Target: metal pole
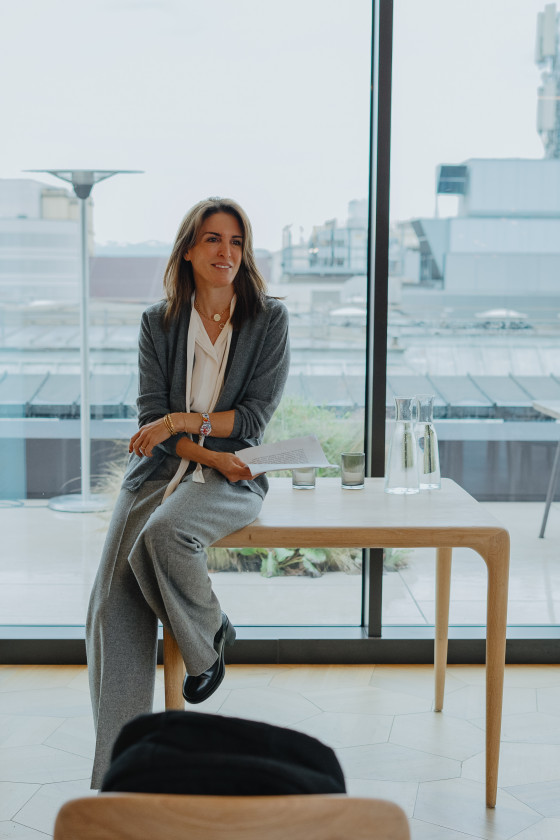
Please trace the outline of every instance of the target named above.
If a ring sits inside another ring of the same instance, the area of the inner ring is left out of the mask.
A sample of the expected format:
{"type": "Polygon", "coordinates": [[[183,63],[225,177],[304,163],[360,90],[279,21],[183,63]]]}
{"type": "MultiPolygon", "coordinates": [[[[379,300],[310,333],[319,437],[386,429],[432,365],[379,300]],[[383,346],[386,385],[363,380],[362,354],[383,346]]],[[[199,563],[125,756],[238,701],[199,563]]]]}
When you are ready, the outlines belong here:
{"type": "Polygon", "coordinates": [[[25,170],[34,173],[47,173],[71,184],[80,203],[80,259],[81,273],[80,323],[81,406],[80,411],[80,427],[81,494],[76,493],[52,497],[47,504],[52,509],[65,512],[98,512],[111,508],[111,500],[108,496],[91,492],[91,476],[90,471],[91,459],[89,377],[89,274],[87,201],[95,184],[117,174],[141,174],[136,170],[78,170],[46,169],[44,170],[25,170]]]}
{"type": "Polygon", "coordinates": [[[53,497],[49,501],[49,508],[66,512],[97,512],[107,509],[110,505],[110,499],[105,495],[91,493],[91,457],[89,377],[89,265],[88,242],[88,216],[87,203],[92,185],[79,185],[75,191],[80,201],[80,278],[81,282],[80,299],[80,371],[81,377],[80,422],[81,432],[80,437],[81,493],[53,497]]]}
{"type": "Polygon", "coordinates": [[[540,531],[539,538],[544,538],[547,521],[550,507],[553,499],[558,478],[558,474],[560,462],[560,442],[559,440],[556,450],[552,470],[550,475],[549,484],[546,497],[545,509],[540,531]]]}
{"type": "Polygon", "coordinates": [[[81,231],[80,244],[81,278],[80,325],[81,397],[80,413],[81,427],[81,486],[82,500],[85,504],[90,501],[91,487],[90,465],[91,460],[90,417],[89,382],[89,272],[88,239],[87,198],[80,198],[80,213],[81,231]]]}

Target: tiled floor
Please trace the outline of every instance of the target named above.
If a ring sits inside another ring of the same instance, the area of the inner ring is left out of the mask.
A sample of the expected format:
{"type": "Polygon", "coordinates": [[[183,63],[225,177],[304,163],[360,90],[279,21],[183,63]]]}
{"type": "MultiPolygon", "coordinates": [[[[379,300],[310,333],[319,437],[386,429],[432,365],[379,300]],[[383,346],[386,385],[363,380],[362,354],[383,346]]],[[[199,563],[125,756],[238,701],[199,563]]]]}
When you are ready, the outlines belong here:
{"type": "MultiPolygon", "coordinates": [[[[299,729],[335,747],[352,795],[384,797],[400,803],[410,819],[413,840],[510,840],[556,840],[560,835],[560,666],[507,666],[498,801],[495,811],[484,806],[484,668],[479,666],[451,666],[448,670],[445,708],[442,714],[432,712],[433,672],[429,666],[229,666],[224,683],[211,699],[196,709],[263,720],[299,729]]],[[[0,666],[0,840],[35,840],[50,837],[57,809],[67,799],[88,794],[93,742],[86,669],[81,666],[0,666]]],[[[156,709],[163,708],[162,673],[159,669],[156,709]]]]}
{"type": "MultiPolygon", "coordinates": [[[[99,560],[107,524],[107,517],[90,514],[65,514],[50,510],[44,502],[28,502],[18,507],[6,507],[0,501],[0,531],[2,538],[0,557],[0,620],[2,624],[30,624],[83,625],[91,586],[99,560]]],[[[237,625],[359,625],[361,611],[361,577],[340,572],[328,573],[319,578],[301,577],[262,578],[258,573],[221,572],[212,576],[215,589],[224,609],[233,616],[237,625]]],[[[560,503],[555,503],[551,509],[545,540],[538,537],[544,505],[540,503],[489,503],[484,506],[511,531],[511,569],[508,619],[510,624],[560,624],[560,503]]],[[[434,550],[418,549],[407,555],[405,568],[385,574],[383,581],[383,620],[386,625],[434,624],[434,550]]],[[[453,551],[453,563],[450,624],[484,624],[486,607],[486,568],[481,558],[468,548],[453,551]]]]}

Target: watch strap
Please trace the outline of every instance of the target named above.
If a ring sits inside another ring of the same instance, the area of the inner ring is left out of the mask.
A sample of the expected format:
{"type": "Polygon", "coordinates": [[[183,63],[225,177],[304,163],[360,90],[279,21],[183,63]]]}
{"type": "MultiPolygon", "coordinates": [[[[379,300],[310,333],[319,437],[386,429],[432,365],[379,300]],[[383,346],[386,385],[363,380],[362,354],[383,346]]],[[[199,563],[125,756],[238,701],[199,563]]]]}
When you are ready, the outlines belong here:
{"type": "Polygon", "coordinates": [[[200,435],[206,436],[210,435],[212,430],[212,426],[210,420],[209,414],[201,411],[202,423],[199,432],[200,435]]]}

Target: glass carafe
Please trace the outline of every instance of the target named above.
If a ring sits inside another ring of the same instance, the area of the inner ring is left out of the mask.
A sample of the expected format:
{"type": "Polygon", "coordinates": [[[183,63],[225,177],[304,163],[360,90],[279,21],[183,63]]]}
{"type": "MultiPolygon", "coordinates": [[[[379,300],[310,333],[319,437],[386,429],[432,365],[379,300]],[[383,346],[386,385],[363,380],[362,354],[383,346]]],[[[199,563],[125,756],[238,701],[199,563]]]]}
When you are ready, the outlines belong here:
{"type": "Polygon", "coordinates": [[[395,397],[396,415],[395,425],[389,447],[385,483],[385,492],[396,494],[410,494],[419,492],[419,486],[416,453],[416,441],[414,436],[413,419],[413,410],[415,401],[414,397],[395,397]]]}
{"type": "Polygon", "coordinates": [[[441,481],[437,435],[433,423],[433,407],[434,395],[421,394],[416,396],[417,419],[415,429],[419,483],[420,490],[441,489],[441,481]]]}

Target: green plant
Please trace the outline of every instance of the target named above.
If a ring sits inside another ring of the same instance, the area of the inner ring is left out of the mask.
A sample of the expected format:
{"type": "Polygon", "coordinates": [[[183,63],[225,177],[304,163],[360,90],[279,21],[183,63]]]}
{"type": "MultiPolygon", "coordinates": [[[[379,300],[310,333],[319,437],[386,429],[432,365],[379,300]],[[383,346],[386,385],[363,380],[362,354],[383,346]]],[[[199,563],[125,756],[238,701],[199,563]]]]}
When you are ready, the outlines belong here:
{"type": "MultiPolygon", "coordinates": [[[[361,451],[363,447],[363,410],[356,410],[338,414],[334,410],[307,402],[291,396],[284,396],[265,432],[264,442],[268,443],[290,438],[314,434],[319,440],[329,462],[338,466],[340,459],[340,453],[344,451],[361,451]]],[[[325,468],[318,471],[321,476],[336,476],[340,474],[338,469],[325,468]]]]}
{"type": "Polygon", "coordinates": [[[259,571],[264,577],[304,575],[318,577],[327,571],[343,571],[354,574],[361,572],[361,551],[352,549],[306,548],[285,548],[267,549],[261,548],[223,549],[210,547],[208,551],[210,571],[259,571]]]}
{"type": "MultiPolygon", "coordinates": [[[[209,568],[211,572],[228,571],[258,571],[265,577],[304,575],[318,577],[328,571],[340,571],[350,574],[360,574],[362,567],[362,552],[358,549],[334,548],[278,548],[274,549],[254,548],[234,549],[208,548],[209,568]]],[[[384,549],[384,572],[394,572],[407,567],[410,549],[384,549]]]]}
{"type": "Polygon", "coordinates": [[[411,549],[384,549],[383,558],[383,565],[384,571],[391,572],[395,572],[408,567],[408,558],[411,552],[411,549]]]}
{"type": "Polygon", "coordinates": [[[261,549],[245,548],[237,552],[243,557],[260,558],[260,573],[265,577],[271,577],[285,575],[298,575],[305,574],[315,577],[321,576],[321,572],[317,567],[325,563],[327,557],[326,552],[320,549],[293,549],[289,548],[261,549]]]}
{"type": "Polygon", "coordinates": [[[95,477],[95,491],[103,495],[108,496],[111,502],[109,509],[100,514],[102,520],[108,523],[111,517],[113,509],[118,497],[129,456],[128,447],[128,441],[118,440],[113,440],[111,443],[113,450],[111,460],[106,460],[103,466],[101,474],[95,477]]]}

